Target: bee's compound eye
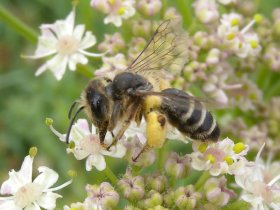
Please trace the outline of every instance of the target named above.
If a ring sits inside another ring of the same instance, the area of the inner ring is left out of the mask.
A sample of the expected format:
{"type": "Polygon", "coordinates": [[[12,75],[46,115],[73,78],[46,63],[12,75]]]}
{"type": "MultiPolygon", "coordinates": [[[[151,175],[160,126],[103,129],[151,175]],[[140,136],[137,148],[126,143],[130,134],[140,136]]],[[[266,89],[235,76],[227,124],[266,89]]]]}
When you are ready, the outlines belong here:
{"type": "Polygon", "coordinates": [[[96,91],[91,91],[87,93],[87,97],[92,113],[94,119],[98,121],[102,121],[106,120],[108,114],[108,110],[109,102],[106,96],[103,94],[96,91]]]}

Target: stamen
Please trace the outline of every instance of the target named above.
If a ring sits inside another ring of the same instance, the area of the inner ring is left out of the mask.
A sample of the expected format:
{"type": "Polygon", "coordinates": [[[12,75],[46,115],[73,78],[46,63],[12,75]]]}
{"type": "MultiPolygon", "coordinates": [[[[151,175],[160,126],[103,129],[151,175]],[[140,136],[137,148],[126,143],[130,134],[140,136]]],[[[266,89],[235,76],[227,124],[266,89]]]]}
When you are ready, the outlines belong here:
{"type": "Polygon", "coordinates": [[[274,184],[278,181],[280,180],[280,174],[278,175],[274,178],[268,183],[268,186],[272,186],[274,184]]]}
{"type": "Polygon", "coordinates": [[[59,190],[71,184],[72,183],[72,179],[70,180],[67,182],[66,182],[63,184],[57,187],[51,188],[48,189],[43,192],[50,192],[59,190]]]}

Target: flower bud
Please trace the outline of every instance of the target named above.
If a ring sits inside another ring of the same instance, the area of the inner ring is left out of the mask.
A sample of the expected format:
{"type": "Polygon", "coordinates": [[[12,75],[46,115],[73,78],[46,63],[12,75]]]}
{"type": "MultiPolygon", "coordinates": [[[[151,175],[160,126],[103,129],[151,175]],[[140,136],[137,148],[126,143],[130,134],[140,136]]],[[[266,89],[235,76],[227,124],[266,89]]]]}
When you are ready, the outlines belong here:
{"type": "Polygon", "coordinates": [[[199,192],[195,192],[194,187],[193,185],[189,185],[185,187],[179,187],[175,192],[175,197],[174,195],[176,207],[177,206],[180,209],[193,209],[196,207],[197,201],[201,199],[202,196],[201,195],[199,192]]]}
{"type": "Polygon", "coordinates": [[[166,9],[163,19],[166,20],[175,19],[181,22],[182,18],[181,14],[177,12],[179,11],[175,10],[177,9],[173,7],[170,7],[166,9]]]}
{"type": "Polygon", "coordinates": [[[152,0],[154,1],[148,0],[138,0],[137,7],[138,11],[143,15],[146,16],[152,16],[159,12],[162,6],[162,4],[160,0],[152,0]]]}
{"type": "Polygon", "coordinates": [[[132,26],[132,32],[134,36],[139,37],[146,37],[150,36],[152,27],[151,21],[147,20],[140,19],[140,20],[133,21],[132,26]]]}
{"type": "Polygon", "coordinates": [[[225,188],[226,184],[226,179],[223,175],[221,178],[212,178],[208,179],[204,185],[205,194],[208,201],[209,201],[213,204],[217,205],[218,206],[225,206],[229,201],[230,197],[233,197],[234,195],[235,194],[231,191],[225,188]]]}
{"type": "Polygon", "coordinates": [[[110,9],[110,8],[107,1],[101,0],[91,0],[91,4],[90,2],[91,7],[95,8],[100,11],[104,13],[108,13],[110,9]]]}
{"type": "Polygon", "coordinates": [[[209,23],[214,21],[218,19],[219,15],[219,14],[216,3],[214,0],[207,0],[209,1],[201,0],[197,0],[193,5],[195,9],[195,14],[200,21],[204,23],[209,23]]]}
{"type": "Polygon", "coordinates": [[[164,202],[166,205],[167,206],[170,208],[172,208],[174,206],[174,202],[175,192],[173,190],[169,190],[165,195],[164,193],[164,202]]]}
{"type": "Polygon", "coordinates": [[[173,152],[171,152],[165,164],[165,170],[167,174],[175,179],[178,179],[186,176],[190,168],[190,161],[188,157],[189,156],[186,156],[180,157],[177,153],[173,152]]]}
{"type": "Polygon", "coordinates": [[[132,205],[129,205],[125,206],[124,210],[141,210],[141,209],[132,205]]]}
{"type": "Polygon", "coordinates": [[[141,201],[139,205],[143,208],[146,208],[144,209],[155,207],[162,204],[163,202],[163,196],[158,192],[154,190],[150,190],[152,191],[149,191],[146,197],[148,197],[145,200],[141,201]]]}
{"type": "Polygon", "coordinates": [[[207,56],[206,61],[208,64],[216,64],[220,61],[220,57],[219,59],[221,53],[219,49],[215,48],[214,48],[210,50],[207,56]]]}
{"type": "Polygon", "coordinates": [[[111,185],[111,184],[107,182],[104,182],[99,185],[86,185],[86,189],[88,196],[85,200],[85,202],[86,206],[90,209],[94,207],[93,205],[95,205],[99,206],[103,209],[114,209],[117,205],[119,200],[119,196],[118,194],[111,185]]]}
{"type": "Polygon", "coordinates": [[[142,176],[132,176],[131,171],[128,169],[126,172],[126,173],[123,178],[119,180],[118,185],[124,197],[130,201],[136,201],[142,199],[144,196],[145,193],[144,186],[145,188],[144,179],[142,176]]]}
{"type": "Polygon", "coordinates": [[[146,209],[149,210],[167,210],[169,209],[162,207],[164,206],[158,205],[157,206],[150,208],[146,209]]]}
{"type": "Polygon", "coordinates": [[[163,175],[157,174],[157,173],[153,175],[149,175],[146,179],[147,186],[150,190],[151,189],[155,190],[161,193],[162,192],[166,189],[168,182],[167,183],[167,178],[163,175]]]}
{"type": "Polygon", "coordinates": [[[120,33],[116,32],[117,33],[111,34],[113,35],[105,34],[105,38],[103,42],[101,42],[98,46],[98,50],[100,50],[102,52],[109,52],[110,54],[114,54],[118,52],[123,49],[124,49],[125,45],[125,43],[120,33]]]}
{"type": "Polygon", "coordinates": [[[155,159],[156,159],[156,155],[154,150],[151,150],[143,152],[136,161],[131,160],[136,157],[141,151],[142,150],[144,145],[142,145],[137,138],[132,139],[129,141],[125,142],[125,147],[127,148],[126,159],[132,164],[139,167],[145,167],[149,166],[154,163],[155,159]]]}

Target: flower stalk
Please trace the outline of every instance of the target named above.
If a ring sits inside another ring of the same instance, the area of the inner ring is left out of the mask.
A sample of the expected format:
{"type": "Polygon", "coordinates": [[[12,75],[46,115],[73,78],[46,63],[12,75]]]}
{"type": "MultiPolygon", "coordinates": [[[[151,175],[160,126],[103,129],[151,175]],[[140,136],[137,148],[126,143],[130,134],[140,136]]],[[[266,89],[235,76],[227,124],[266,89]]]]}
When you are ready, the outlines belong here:
{"type": "Polygon", "coordinates": [[[37,40],[37,33],[30,27],[19,19],[5,8],[4,7],[0,5],[0,19],[2,19],[8,26],[12,28],[16,31],[22,36],[26,39],[35,44],[37,40]]]}
{"type": "Polygon", "coordinates": [[[210,177],[210,173],[208,171],[204,171],[195,184],[195,186],[194,184],[196,190],[199,191],[203,185],[208,179],[210,177]]]}

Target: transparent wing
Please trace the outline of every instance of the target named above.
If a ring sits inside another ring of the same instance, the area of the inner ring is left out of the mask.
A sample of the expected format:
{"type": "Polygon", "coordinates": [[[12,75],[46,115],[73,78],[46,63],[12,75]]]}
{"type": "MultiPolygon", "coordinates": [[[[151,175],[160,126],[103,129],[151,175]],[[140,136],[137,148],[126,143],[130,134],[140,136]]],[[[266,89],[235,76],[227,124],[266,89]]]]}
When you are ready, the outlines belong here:
{"type": "Polygon", "coordinates": [[[160,73],[162,69],[169,70],[168,68],[173,64],[182,66],[187,62],[188,36],[183,30],[180,30],[180,24],[178,20],[167,20],[160,24],[154,33],[151,39],[143,50],[127,69],[127,71],[132,71],[138,74],[146,76],[150,76],[151,74],[155,77],[159,77],[160,73]]]}
{"type": "MultiPolygon", "coordinates": [[[[210,100],[203,98],[192,96],[180,90],[176,90],[178,91],[170,93],[166,92],[162,92],[146,91],[141,91],[137,92],[138,96],[148,96],[152,95],[159,96],[170,102],[170,104],[172,104],[176,106],[189,106],[194,105],[195,109],[202,109],[206,108],[208,110],[219,109],[223,109],[227,107],[225,105],[212,100],[210,100]]],[[[176,89],[171,88],[174,90],[176,89]]]]}

